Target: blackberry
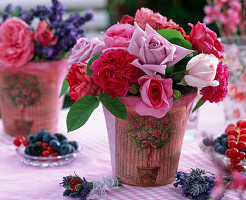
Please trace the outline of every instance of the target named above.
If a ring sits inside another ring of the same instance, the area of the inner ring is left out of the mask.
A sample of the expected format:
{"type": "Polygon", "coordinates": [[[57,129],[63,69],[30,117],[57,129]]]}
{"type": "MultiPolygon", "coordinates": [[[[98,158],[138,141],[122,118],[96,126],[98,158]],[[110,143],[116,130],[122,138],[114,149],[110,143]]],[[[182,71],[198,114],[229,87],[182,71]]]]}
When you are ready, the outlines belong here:
{"type": "Polygon", "coordinates": [[[25,150],[25,154],[33,156],[40,156],[42,152],[41,146],[38,144],[31,144],[27,146],[25,150]]]}
{"type": "Polygon", "coordinates": [[[60,142],[64,140],[67,140],[66,136],[62,135],[64,134],[56,133],[55,135],[58,139],[60,142]]]}

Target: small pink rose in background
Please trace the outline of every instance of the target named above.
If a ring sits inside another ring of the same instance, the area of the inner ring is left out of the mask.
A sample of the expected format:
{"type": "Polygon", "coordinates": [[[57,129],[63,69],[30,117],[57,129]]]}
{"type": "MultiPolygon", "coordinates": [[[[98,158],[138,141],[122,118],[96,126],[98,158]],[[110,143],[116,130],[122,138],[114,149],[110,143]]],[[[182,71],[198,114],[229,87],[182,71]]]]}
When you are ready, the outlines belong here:
{"type": "Polygon", "coordinates": [[[11,91],[12,96],[18,96],[19,94],[18,90],[15,90],[11,91]]]}
{"type": "Polygon", "coordinates": [[[239,109],[235,109],[237,110],[233,110],[233,116],[235,119],[239,119],[241,117],[241,113],[239,109]]]}
{"type": "Polygon", "coordinates": [[[159,136],[161,132],[160,130],[156,129],[154,131],[153,129],[152,136],[155,137],[159,137],[159,136]]]}
{"type": "Polygon", "coordinates": [[[136,27],[129,24],[116,24],[112,26],[103,34],[104,41],[106,45],[107,48],[116,47],[128,47],[134,31],[136,27]]]}
{"type": "Polygon", "coordinates": [[[163,133],[161,137],[162,140],[164,140],[168,139],[168,134],[167,133],[163,133]]]}
{"type": "Polygon", "coordinates": [[[132,17],[128,15],[123,15],[120,21],[120,24],[127,24],[134,25],[135,19],[132,17]]]}
{"type": "Polygon", "coordinates": [[[228,90],[228,94],[233,97],[234,96],[239,92],[239,89],[237,85],[235,84],[231,84],[230,86],[229,84],[228,90]]]}
{"type": "Polygon", "coordinates": [[[145,28],[147,24],[153,28],[155,30],[156,30],[160,29],[161,25],[167,21],[167,18],[158,13],[155,13],[151,10],[147,8],[141,8],[139,11],[139,9],[136,11],[135,20],[138,25],[141,29],[145,30],[145,28]]]}
{"type": "Polygon", "coordinates": [[[209,86],[218,86],[219,82],[216,80],[214,80],[216,75],[217,70],[217,66],[220,60],[213,55],[211,53],[210,55],[204,54],[200,54],[196,56],[192,58],[191,58],[186,67],[187,73],[184,77],[184,79],[189,86],[191,86],[196,87],[201,89],[201,88],[209,86]]]}
{"type": "Polygon", "coordinates": [[[101,90],[94,82],[91,76],[86,74],[86,69],[87,63],[80,63],[76,64],[73,64],[69,70],[69,72],[66,79],[69,84],[70,87],[69,94],[73,100],[77,101],[79,99],[87,95],[92,95],[96,96],[100,94],[101,94],[101,90]]]}
{"type": "Polygon", "coordinates": [[[155,128],[157,124],[154,122],[151,121],[148,123],[148,127],[151,128],[155,128]]]}
{"type": "Polygon", "coordinates": [[[14,17],[12,17],[3,22],[0,27],[0,50],[1,48],[0,55],[0,63],[1,63],[6,66],[19,67],[25,64],[33,58],[34,52],[34,35],[33,31],[29,30],[27,30],[28,24],[22,20],[18,18],[14,17]]]}
{"type": "Polygon", "coordinates": [[[91,68],[93,72],[92,77],[96,84],[101,86],[102,90],[112,96],[125,96],[130,88],[130,83],[137,83],[138,79],[142,74],[142,70],[139,69],[131,64],[136,58],[135,56],[130,54],[126,51],[122,49],[109,49],[104,52],[97,60],[92,63],[91,68]]]}
{"type": "Polygon", "coordinates": [[[239,92],[235,94],[233,98],[235,102],[240,102],[244,101],[245,97],[243,92],[239,92]]]}
{"type": "Polygon", "coordinates": [[[132,130],[136,130],[139,129],[139,125],[137,123],[133,123],[135,124],[132,124],[132,130]]]}
{"type": "Polygon", "coordinates": [[[53,33],[51,31],[49,26],[45,20],[43,20],[39,22],[37,29],[35,32],[35,38],[40,44],[44,46],[55,45],[57,42],[57,38],[55,38],[53,33]]]}
{"type": "Polygon", "coordinates": [[[146,134],[144,133],[138,133],[138,138],[141,139],[145,139],[146,138],[146,134]]]}
{"type": "Polygon", "coordinates": [[[171,109],[173,102],[172,96],[173,92],[172,87],[172,79],[162,79],[160,75],[156,75],[152,77],[146,75],[141,77],[140,77],[138,81],[141,87],[141,96],[138,100],[136,104],[136,111],[139,115],[144,116],[150,115],[151,116],[158,118],[165,116],[167,112],[171,109]]]}
{"type": "Polygon", "coordinates": [[[167,125],[169,123],[169,119],[167,117],[163,117],[162,122],[163,125],[167,125]]]}
{"type": "Polygon", "coordinates": [[[187,39],[191,42],[193,49],[197,50],[201,53],[210,54],[212,54],[218,58],[221,59],[225,56],[223,54],[224,52],[224,46],[218,41],[216,33],[211,30],[208,28],[207,28],[205,23],[202,23],[198,22],[194,27],[194,25],[189,23],[189,27],[190,25],[192,28],[190,35],[191,36],[187,36],[187,39]]]}
{"type": "Polygon", "coordinates": [[[159,34],[147,24],[144,32],[137,24],[133,35],[128,48],[128,52],[133,55],[134,55],[140,59],[134,60],[133,65],[143,70],[146,74],[150,76],[154,76],[158,72],[162,74],[165,74],[166,67],[169,67],[175,64],[187,55],[194,51],[172,44],[159,34]]]}
{"type": "Polygon", "coordinates": [[[91,58],[96,55],[102,53],[102,49],[103,51],[106,47],[105,44],[96,38],[92,38],[91,40],[81,37],[83,38],[78,39],[74,47],[73,47],[71,55],[69,57],[69,65],[70,65],[83,62],[88,62],[90,58],[91,58]]]}
{"type": "Polygon", "coordinates": [[[241,77],[241,79],[245,84],[246,82],[246,72],[244,72],[241,77]]]}

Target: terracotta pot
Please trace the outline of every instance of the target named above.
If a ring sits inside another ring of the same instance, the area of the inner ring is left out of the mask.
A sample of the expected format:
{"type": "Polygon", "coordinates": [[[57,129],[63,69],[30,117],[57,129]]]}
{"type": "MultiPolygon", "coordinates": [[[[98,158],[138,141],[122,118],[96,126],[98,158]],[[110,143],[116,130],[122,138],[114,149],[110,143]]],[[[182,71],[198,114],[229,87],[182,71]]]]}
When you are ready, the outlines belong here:
{"type": "Polygon", "coordinates": [[[30,62],[23,66],[17,68],[0,66],[0,107],[4,128],[6,133],[14,136],[23,135],[27,135],[31,133],[37,133],[41,129],[46,129],[51,132],[56,132],[59,113],[62,107],[64,98],[59,98],[59,96],[63,81],[67,73],[67,59],[56,61],[30,62]]]}
{"type": "Polygon", "coordinates": [[[126,106],[128,112],[128,116],[127,120],[121,120],[115,117],[104,108],[104,113],[107,126],[113,174],[119,178],[123,183],[131,185],[142,186],[157,186],[169,184],[174,181],[179,161],[186,124],[189,117],[190,110],[194,100],[197,95],[197,91],[192,91],[189,93],[184,95],[179,102],[173,104],[172,108],[165,117],[159,119],[149,116],[142,117],[137,114],[135,109],[136,101],[139,100],[135,97],[125,97],[121,99],[126,106]],[[151,159],[147,156],[151,151],[151,159]],[[149,168],[156,169],[155,173],[149,168]],[[156,179],[153,177],[156,172],[156,179]],[[145,178],[149,176],[149,180],[145,178]]]}

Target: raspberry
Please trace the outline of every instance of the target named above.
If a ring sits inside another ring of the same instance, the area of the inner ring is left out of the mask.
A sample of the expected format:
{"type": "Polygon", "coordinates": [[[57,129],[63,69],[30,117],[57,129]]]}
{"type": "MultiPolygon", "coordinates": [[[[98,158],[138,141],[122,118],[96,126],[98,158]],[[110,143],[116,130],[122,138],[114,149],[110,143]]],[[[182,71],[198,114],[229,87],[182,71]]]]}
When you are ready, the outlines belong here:
{"type": "Polygon", "coordinates": [[[30,144],[28,140],[24,140],[23,143],[24,146],[26,147],[30,144]]]}
{"type": "Polygon", "coordinates": [[[50,154],[53,153],[54,153],[54,149],[50,146],[49,145],[46,149],[46,152],[47,150],[50,154]]]}
{"type": "Polygon", "coordinates": [[[27,139],[23,136],[18,136],[17,138],[22,142],[26,140],[27,139]]]}
{"type": "Polygon", "coordinates": [[[48,157],[50,155],[49,151],[44,151],[41,153],[41,157],[48,157]]]}
{"type": "Polygon", "coordinates": [[[41,142],[41,146],[40,144],[42,151],[43,151],[47,150],[45,149],[50,145],[48,143],[43,142],[42,144],[41,142]]]}
{"type": "Polygon", "coordinates": [[[18,147],[20,146],[22,142],[20,142],[22,141],[17,138],[15,138],[13,142],[14,145],[18,147]]]}

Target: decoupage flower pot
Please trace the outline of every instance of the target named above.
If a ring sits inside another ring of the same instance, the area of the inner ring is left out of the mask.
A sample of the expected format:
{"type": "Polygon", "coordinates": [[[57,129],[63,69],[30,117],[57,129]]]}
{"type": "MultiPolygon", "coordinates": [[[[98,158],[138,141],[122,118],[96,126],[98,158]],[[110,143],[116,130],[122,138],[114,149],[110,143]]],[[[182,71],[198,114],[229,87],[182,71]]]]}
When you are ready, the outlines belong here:
{"type": "Polygon", "coordinates": [[[0,66],[0,106],[4,129],[7,134],[15,136],[22,135],[27,135],[31,133],[37,133],[41,129],[46,129],[51,132],[56,132],[59,112],[62,107],[64,99],[59,97],[63,81],[67,73],[67,58],[62,60],[54,61],[30,62],[20,67],[10,67],[0,66]]]}
{"type": "Polygon", "coordinates": [[[158,119],[151,116],[141,116],[136,113],[135,106],[138,99],[135,97],[125,97],[121,98],[122,101],[126,106],[128,113],[127,121],[116,118],[105,108],[103,108],[107,126],[113,174],[119,178],[125,184],[140,186],[157,186],[169,184],[174,181],[179,161],[183,139],[188,118],[194,100],[197,95],[197,91],[194,90],[182,96],[181,100],[173,105],[172,109],[162,118],[158,119]]]}

